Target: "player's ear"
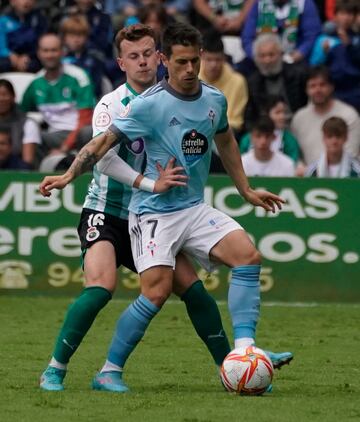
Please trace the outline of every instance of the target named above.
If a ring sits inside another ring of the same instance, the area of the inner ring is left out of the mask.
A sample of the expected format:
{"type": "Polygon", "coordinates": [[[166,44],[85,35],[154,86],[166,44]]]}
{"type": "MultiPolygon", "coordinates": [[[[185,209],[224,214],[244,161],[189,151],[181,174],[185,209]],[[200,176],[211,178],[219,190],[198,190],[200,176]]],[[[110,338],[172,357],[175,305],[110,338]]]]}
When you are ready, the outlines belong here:
{"type": "Polygon", "coordinates": [[[159,50],[156,51],[157,60],[157,64],[160,65],[161,59],[161,54],[159,50]]]}
{"type": "Polygon", "coordinates": [[[165,67],[168,67],[168,60],[167,56],[162,53],[160,53],[160,58],[162,62],[165,67]]]}
{"type": "Polygon", "coordinates": [[[123,60],[121,56],[120,56],[116,58],[118,65],[123,72],[126,72],[126,68],[125,68],[123,60]]]}

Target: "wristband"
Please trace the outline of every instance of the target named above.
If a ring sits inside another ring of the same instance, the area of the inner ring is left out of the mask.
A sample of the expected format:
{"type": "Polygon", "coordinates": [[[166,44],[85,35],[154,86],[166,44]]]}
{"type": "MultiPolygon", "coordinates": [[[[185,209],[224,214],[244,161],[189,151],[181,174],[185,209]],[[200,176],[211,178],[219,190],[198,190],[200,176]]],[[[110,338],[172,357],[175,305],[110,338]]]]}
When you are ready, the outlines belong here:
{"type": "Polygon", "coordinates": [[[144,177],[141,181],[139,185],[139,189],[145,191],[153,193],[154,191],[155,185],[155,181],[151,179],[144,177]]]}

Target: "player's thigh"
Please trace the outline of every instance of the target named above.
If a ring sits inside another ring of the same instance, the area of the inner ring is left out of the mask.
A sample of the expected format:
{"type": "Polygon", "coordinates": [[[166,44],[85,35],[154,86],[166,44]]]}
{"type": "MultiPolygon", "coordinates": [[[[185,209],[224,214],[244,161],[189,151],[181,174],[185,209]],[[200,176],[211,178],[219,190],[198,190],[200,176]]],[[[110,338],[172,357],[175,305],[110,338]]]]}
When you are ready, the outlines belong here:
{"type": "Polygon", "coordinates": [[[117,272],[115,248],[111,242],[106,240],[95,242],[87,251],[84,258],[84,267],[85,283],[86,287],[95,286],[101,286],[112,292],[115,290],[117,281],[117,272]]]}
{"type": "Polygon", "coordinates": [[[131,241],[132,252],[135,265],[139,274],[152,267],[157,266],[167,266],[175,268],[175,258],[181,246],[184,229],[182,225],[181,213],[161,214],[152,214],[136,215],[130,212],[129,219],[129,230],[131,241]]]}
{"type": "Polygon", "coordinates": [[[176,264],[174,274],[173,289],[173,293],[180,297],[184,294],[193,283],[199,279],[193,265],[189,259],[184,253],[180,252],[176,257],[176,264]]]}
{"type": "Polygon", "coordinates": [[[86,286],[101,286],[113,292],[116,287],[116,272],[117,268],[121,263],[119,260],[121,242],[124,236],[128,237],[127,222],[123,223],[123,221],[118,218],[108,214],[85,208],[83,209],[78,227],[78,232],[81,244],[83,254],[85,281],[86,286]],[[125,228],[121,227],[125,224],[125,228]]]}
{"type": "Polygon", "coordinates": [[[244,230],[235,230],[225,235],[216,245],[214,245],[210,251],[210,255],[211,259],[231,267],[243,265],[249,265],[260,264],[261,260],[260,254],[255,247],[248,235],[244,230]]]}
{"type": "Polygon", "coordinates": [[[159,265],[147,269],[140,274],[141,292],[144,296],[148,298],[152,303],[159,307],[163,305],[172,292],[173,272],[173,268],[169,266],[165,266],[159,265]]]}

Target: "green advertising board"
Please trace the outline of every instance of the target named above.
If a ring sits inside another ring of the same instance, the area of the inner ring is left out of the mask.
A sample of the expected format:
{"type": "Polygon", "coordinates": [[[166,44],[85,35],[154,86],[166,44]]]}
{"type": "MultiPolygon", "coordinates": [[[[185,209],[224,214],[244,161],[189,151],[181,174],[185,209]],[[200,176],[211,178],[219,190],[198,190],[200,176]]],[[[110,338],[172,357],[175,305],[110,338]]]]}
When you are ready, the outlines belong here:
{"type": "MultiPolygon", "coordinates": [[[[360,302],[360,224],[357,217],[359,180],[312,179],[252,178],[251,185],[257,188],[265,188],[281,195],[287,202],[280,213],[271,214],[244,202],[227,176],[210,176],[204,195],[206,202],[233,217],[248,231],[263,257],[261,285],[263,299],[271,301],[317,301],[360,302]]],[[[83,176],[62,191],[54,191],[50,198],[43,198],[37,189],[43,175],[35,173],[12,173],[2,172],[0,178],[0,294],[75,294],[81,290],[83,275],[80,265],[80,251],[76,228],[90,176],[83,176]]],[[[226,267],[221,267],[210,275],[198,267],[198,272],[210,292],[218,299],[226,299],[229,271],[226,267]]],[[[117,297],[130,298],[138,294],[139,282],[138,276],[124,269],[120,269],[117,297]]]]}

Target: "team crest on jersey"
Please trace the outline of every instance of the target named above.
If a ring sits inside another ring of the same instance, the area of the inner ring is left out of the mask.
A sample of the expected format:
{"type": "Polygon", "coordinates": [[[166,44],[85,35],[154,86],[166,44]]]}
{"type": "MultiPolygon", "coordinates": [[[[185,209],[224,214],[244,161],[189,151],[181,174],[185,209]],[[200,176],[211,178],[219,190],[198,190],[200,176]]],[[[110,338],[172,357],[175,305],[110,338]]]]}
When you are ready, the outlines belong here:
{"type": "Polygon", "coordinates": [[[127,149],[131,152],[136,155],[139,155],[143,153],[144,149],[144,139],[142,138],[138,138],[133,141],[126,144],[127,149]]]}
{"type": "Polygon", "coordinates": [[[147,247],[147,248],[150,252],[153,257],[154,255],[154,250],[155,250],[157,246],[156,243],[151,240],[148,244],[147,247]]]}
{"type": "Polygon", "coordinates": [[[131,108],[130,103],[128,103],[126,107],[124,109],[120,114],[120,116],[119,114],[120,118],[124,118],[127,117],[130,112],[131,108]]]}
{"type": "Polygon", "coordinates": [[[95,227],[92,226],[87,229],[86,240],[90,242],[96,240],[100,235],[100,234],[99,230],[95,227]]]}
{"type": "Polygon", "coordinates": [[[105,112],[100,112],[95,118],[95,125],[98,127],[105,127],[109,125],[111,121],[111,117],[110,117],[109,113],[105,112]]]}
{"type": "Polygon", "coordinates": [[[182,150],[184,155],[187,162],[191,163],[198,160],[207,152],[208,148],[208,141],[206,137],[202,134],[198,132],[194,129],[193,129],[185,134],[182,140],[182,150]]]}

